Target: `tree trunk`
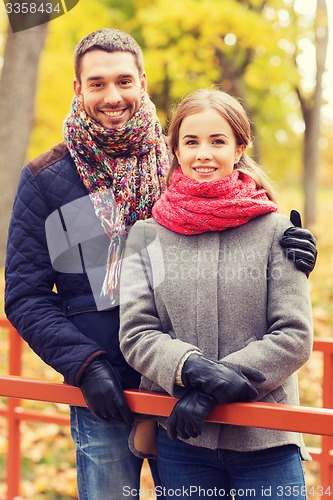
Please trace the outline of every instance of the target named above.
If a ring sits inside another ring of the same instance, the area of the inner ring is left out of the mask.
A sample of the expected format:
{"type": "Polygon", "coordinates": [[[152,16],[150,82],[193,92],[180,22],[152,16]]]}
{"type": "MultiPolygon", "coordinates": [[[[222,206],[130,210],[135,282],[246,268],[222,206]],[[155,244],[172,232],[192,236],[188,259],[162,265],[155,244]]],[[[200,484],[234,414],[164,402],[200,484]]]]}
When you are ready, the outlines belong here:
{"type": "Polygon", "coordinates": [[[317,11],[315,27],[316,31],[316,83],[314,91],[310,97],[304,97],[299,90],[298,94],[301,105],[305,126],[303,153],[303,180],[304,202],[304,223],[308,228],[316,222],[316,202],[317,180],[319,157],[320,116],[322,101],[322,81],[326,60],[328,40],[327,11],[326,0],[317,0],[317,11]]]}
{"type": "MultiPolygon", "coordinates": [[[[214,82],[215,84],[220,85],[222,84],[222,88],[235,97],[241,100],[243,105],[250,116],[252,115],[251,110],[247,107],[246,92],[244,81],[244,76],[253,59],[254,55],[253,49],[244,50],[244,57],[238,65],[235,62],[236,58],[227,57],[220,49],[216,49],[215,54],[217,64],[220,69],[220,73],[218,81],[214,82]]],[[[259,136],[256,131],[256,127],[254,121],[251,124],[251,132],[254,139],[253,142],[252,155],[251,155],[256,162],[260,163],[261,151],[259,136]]]]}
{"type": "Polygon", "coordinates": [[[33,123],[37,76],[40,56],[47,34],[47,23],[40,26],[23,31],[12,33],[9,27],[5,48],[4,61],[0,83],[0,184],[1,188],[0,205],[0,268],[4,263],[8,227],[13,200],[17,187],[20,172],[26,160],[26,154],[31,130],[33,123]]]}

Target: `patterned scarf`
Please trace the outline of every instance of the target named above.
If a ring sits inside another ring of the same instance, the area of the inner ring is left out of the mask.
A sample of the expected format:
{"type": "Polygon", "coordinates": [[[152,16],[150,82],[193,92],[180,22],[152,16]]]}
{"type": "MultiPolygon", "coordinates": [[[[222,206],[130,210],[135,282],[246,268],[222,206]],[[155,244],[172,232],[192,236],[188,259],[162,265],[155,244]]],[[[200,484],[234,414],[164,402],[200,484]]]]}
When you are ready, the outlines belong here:
{"type": "Polygon", "coordinates": [[[80,100],[74,97],[70,114],[66,118],[63,129],[65,141],[76,166],[79,175],[91,198],[95,212],[105,232],[110,237],[110,243],[106,273],[101,295],[109,294],[113,305],[119,292],[119,274],[124,246],[129,226],[133,225],[136,221],[150,217],[153,205],[165,189],[165,174],[169,165],[166,148],[160,124],[156,115],[156,110],[147,93],[143,92],[140,108],[124,126],[118,129],[107,129],[88,116],[80,100]]]}
{"type": "Polygon", "coordinates": [[[175,232],[188,235],[199,234],[210,231],[219,231],[241,225],[258,216],[270,212],[275,212],[277,208],[276,204],[268,199],[265,189],[258,189],[254,180],[249,176],[236,169],[229,175],[223,178],[207,182],[200,182],[184,175],[179,167],[173,175],[173,181],[169,188],[154,205],[153,216],[158,223],[175,232]]]}

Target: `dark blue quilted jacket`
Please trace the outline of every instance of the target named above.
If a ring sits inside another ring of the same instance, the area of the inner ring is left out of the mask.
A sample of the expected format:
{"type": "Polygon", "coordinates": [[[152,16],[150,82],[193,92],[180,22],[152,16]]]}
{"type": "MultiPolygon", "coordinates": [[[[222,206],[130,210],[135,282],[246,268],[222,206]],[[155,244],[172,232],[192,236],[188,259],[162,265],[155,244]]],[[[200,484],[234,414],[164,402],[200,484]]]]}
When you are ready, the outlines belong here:
{"type": "Polygon", "coordinates": [[[111,308],[109,302],[96,306],[94,287],[100,287],[105,270],[108,242],[95,215],[86,190],[64,143],[62,143],[28,164],[23,170],[14,204],[9,233],[6,267],[5,312],[10,321],[35,352],[48,364],[63,375],[66,382],[76,386],[84,370],[94,357],[106,353],[110,362],[118,369],[125,389],[138,387],[140,375],[127,365],[120,351],[118,338],[119,322],[119,307],[111,308]]]}

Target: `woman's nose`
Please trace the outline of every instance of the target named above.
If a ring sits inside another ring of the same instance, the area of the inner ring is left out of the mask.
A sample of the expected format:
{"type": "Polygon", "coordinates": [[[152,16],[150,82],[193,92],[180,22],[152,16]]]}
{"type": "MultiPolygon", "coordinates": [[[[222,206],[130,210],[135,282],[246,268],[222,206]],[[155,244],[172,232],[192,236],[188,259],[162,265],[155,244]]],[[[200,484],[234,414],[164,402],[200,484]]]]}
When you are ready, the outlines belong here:
{"type": "Polygon", "coordinates": [[[199,160],[211,159],[212,157],[212,155],[209,149],[210,148],[204,147],[200,147],[197,152],[196,155],[196,159],[199,160]]]}

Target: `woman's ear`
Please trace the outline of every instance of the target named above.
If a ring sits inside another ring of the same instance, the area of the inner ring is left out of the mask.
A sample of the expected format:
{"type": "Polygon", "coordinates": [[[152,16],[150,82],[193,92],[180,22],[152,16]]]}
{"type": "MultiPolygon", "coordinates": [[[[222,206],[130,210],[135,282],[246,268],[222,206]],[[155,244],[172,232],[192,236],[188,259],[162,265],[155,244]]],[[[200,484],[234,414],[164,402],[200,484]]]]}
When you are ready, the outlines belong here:
{"type": "Polygon", "coordinates": [[[237,146],[235,156],[235,164],[237,164],[240,160],[241,157],[245,150],[245,145],[243,144],[239,146],[237,146]]]}

